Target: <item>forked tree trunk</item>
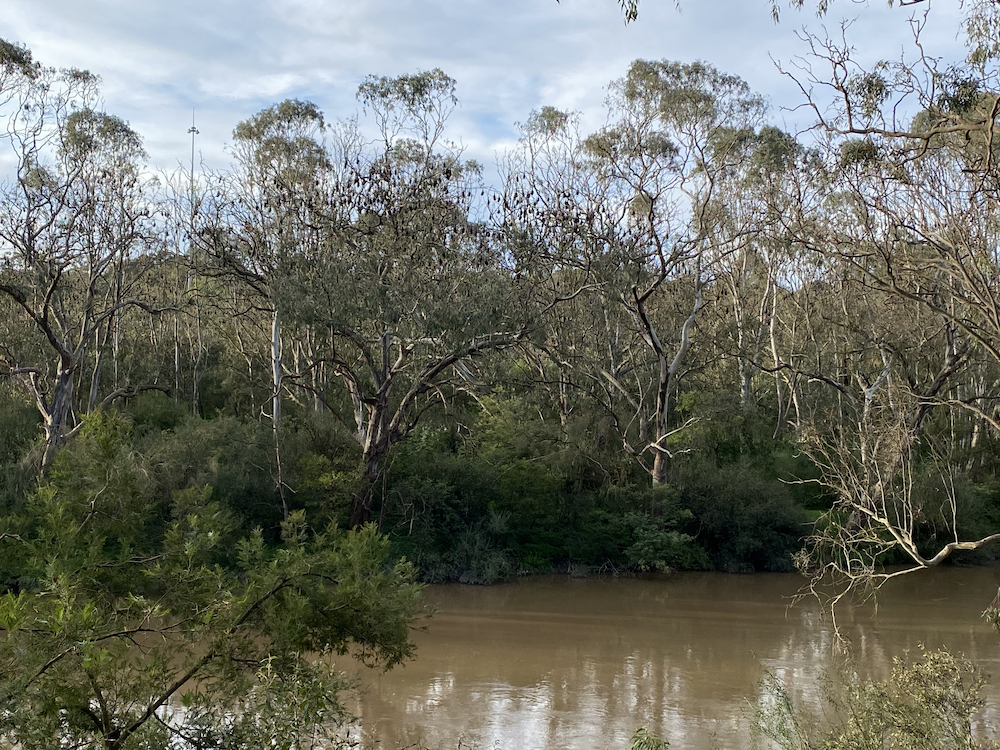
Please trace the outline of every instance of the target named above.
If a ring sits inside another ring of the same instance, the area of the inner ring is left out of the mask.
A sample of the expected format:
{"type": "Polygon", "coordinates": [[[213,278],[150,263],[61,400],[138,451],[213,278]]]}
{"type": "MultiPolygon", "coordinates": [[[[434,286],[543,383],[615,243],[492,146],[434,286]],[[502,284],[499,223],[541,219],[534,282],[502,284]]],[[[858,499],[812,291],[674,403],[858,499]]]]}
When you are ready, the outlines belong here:
{"type": "Polygon", "coordinates": [[[672,394],[676,391],[679,372],[691,345],[691,332],[702,305],[702,288],[699,280],[692,310],[682,326],[679,345],[672,360],[668,363],[665,350],[658,346],[659,372],[655,419],[655,439],[651,446],[654,458],[650,473],[652,485],[661,485],[666,483],[670,452],[665,443],[671,434],[669,419],[674,401],[672,394]]]}

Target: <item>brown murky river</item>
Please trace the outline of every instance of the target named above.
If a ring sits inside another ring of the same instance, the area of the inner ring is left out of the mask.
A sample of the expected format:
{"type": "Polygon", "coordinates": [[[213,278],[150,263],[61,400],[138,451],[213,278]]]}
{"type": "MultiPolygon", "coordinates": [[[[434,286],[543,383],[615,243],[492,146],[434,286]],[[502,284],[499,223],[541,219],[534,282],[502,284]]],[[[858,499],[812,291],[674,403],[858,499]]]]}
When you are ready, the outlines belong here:
{"type": "MultiPolygon", "coordinates": [[[[634,728],[643,725],[671,742],[672,750],[749,747],[746,713],[765,667],[779,674],[795,698],[817,706],[820,677],[836,657],[831,626],[814,600],[788,605],[803,580],[795,575],[771,574],[740,576],[710,573],[647,579],[539,577],[491,587],[433,586],[425,590],[425,600],[438,611],[417,637],[417,660],[387,674],[363,673],[364,695],[353,708],[361,718],[364,734],[391,748],[419,743],[435,749],[572,750],[626,749],[634,728]]],[[[941,569],[892,581],[880,593],[877,614],[870,605],[842,609],[839,621],[862,665],[878,677],[886,676],[893,657],[918,647],[945,647],[970,657],[996,678],[987,693],[988,705],[978,720],[979,731],[995,737],[1000,726],[1000,637],[979,617],[998,589],[1000,569],[941,569]]]]}

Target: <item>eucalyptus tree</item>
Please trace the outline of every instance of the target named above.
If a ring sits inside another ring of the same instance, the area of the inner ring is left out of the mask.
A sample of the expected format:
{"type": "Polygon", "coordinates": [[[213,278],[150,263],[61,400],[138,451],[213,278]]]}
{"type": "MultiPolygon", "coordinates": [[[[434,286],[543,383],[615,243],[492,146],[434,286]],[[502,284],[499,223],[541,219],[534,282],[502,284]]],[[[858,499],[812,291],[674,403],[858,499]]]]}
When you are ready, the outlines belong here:
{"type": "Polygon", "coordinates": [[[1000,131],[1000,79],[995,56],[971,35],[969,61],[947,66],[927,53],[919,38],[927,18],[916,24],[916,43],[910,57],[865,69],[854,61],[846,40],[809,38],[815,65],[795,74],[821,129],[826,188],[818,200],[804,203],[784,217],[794,241],[847,281],[847,295],[880,303],[867,337],[872,361],[860,370],[852,366],[828,381],[853,390],[852,405],[843,421],[805,423],[807,441],[836,500],[829,523],[819,528],[801,562],[817,576],[831,571],[848,587],[885,580],[878,564],[888,550],[902,555],[908,564],[903,573],[939,564],[958,550],[974,550],[1000,538],[997,533],[966,532],[959,494],[964,473],[958,451],[981,426],[1000,427],[994,408],[998,381],[981,373],[1000,364],[1000,325],[996,301],[1000,295],[1000,203],[997,135],[1000,131]],[[942,501],[920,495],[916,479],[923,473],[942,501]],[[948,426],[936,433],[930,428],[936,415],[948,426]],[[818,99],[820,82],[831,98],[818,99]],[[883,327],[886,320],[896,320],[896,331],[883,327]]]}
{"type": "Polygon", "coordinates": [[[287,292],[297,263],[320,241],[318,217],[322,215],[322,187],[330,162],[321,139],[325,126],[322,112],[311,102],[288,100],[265,109],[237,125],[234,131],[234,170],[214,177],[210,196],[198,207],[195,247],[205,256],[200,266],[205,274],[229,285],[212,291],[219,300],[233,299],[232,312],[253,333],[260,333],[263,312],[268,319],[269,335],[262,336],[268,343],[271,383],[270,412],[275,451],[275,472],[284,518],[289,515],[280,449],[285,366],[283,362],[283,320],[290,301],[287,292]]]}
{"type": "Polygon", "coordinates": [[[821,472],[818,478],[833,506],[812,531],[797,562],[813,583],[837,581],[832,601],[901,573],[939,564],[957,549],[977,549],[986,539],[965,539],[983,520],[968,517],[969,486],[964,475],[961,445],[969,430],[939,405],[958,396],[969,384],[979,358],[970,343],[952,323],[916,301],[902,299],[868,284],[852,263],[843,263],[830,255],[807,287],[793,291],[785,303],[784,319],[798,334],[784,333],[785,365],[803,378],[797,389],[796,437],[799,446],[821,472]],[[882,567],[885,560],[902,556],[915,565],[886,573],[882,567]]]}
{"type": "Polygon", "coordinates": [[[719,205],[720,222],[726,223],[733,238],[730,252],[720,258],[716,282],[720,289],[714,326],[720,335],[718,346],[735,363],[740,405],[744,410],[755,407],[760,400],[757,391],[758,375],[765,371],[773,376],[775,424],[774,436],[778,437],[785,428],[789,410],[795,399],[794,375],[789,376],[790,366],[784,361],[782,311],[788,293],[796,287],[795,268],[801,266],[782,223],[789,204],[799,199],[809,184],[808,171],[813,155],[792,136],[772,126],[765,126],[749,139],[744,162],[727,183],[726,195],[719,205]]]}
{"type": "Polygon", "coordinates": [[[133,385],[118,367],[118,343],[123,321],[131,312],[156,313],[142,284],[157,261],[158,233],[155,185],[141,171],[145,156],[140,138],[123,120],[95,109],[99,100],[98,78],[84,70],[55,70],[32,63],[27,52],[8,45],[2,49],[0,95],[6,121],[5,139],[17,166],[0,188],[0,290],[24,327],[23,336],[0,343],[0,358],[7,373],[25,386],[41,412],[45,436],[44,467],[50,464],[57,448],[77,429],[79,413],[89,412],[146,386],[133,385]],[[102,373],[110,347],[113,375],[110,390],[102,373]],[[84,381],[88,360],[91,367],[88,395],[84,381]]]}
{"type": "MultiPolygon", "coordinates": [[[[349,424],[362,452],[362,474],[351,512],[351,526],[364,522],[372,512],[374,487],[391,447],[406,437],[433,403],[448,403],[454,385],[475,384],[474,360],[489,351],[507,347],[526,336],[534,320],[503,247],[473,212],[481,191],[478,165],[462,159],[460,149],[444,138],[446,120],[456,104],[455,81],[438,69],[394,78],[369,76],[359,88],[358,97],[376,126],[377,137],[369,142],[357,120],[343,124],[333,132],[328,155],[332,171],[325,199],[321,240],[300,256],[293,277],[296,321],[325,333],[324,346],[317,349],[311,367],[323,366],[342,386],[350,404],[349,424]]],[[[326,394],[326,401],[340,414],[335,399],[326,394]]],[[[295,383],[308,384],[302,376],[295,383]]]]}
{"type": "Polygon", "coordinates": [[[677,433],[686,425],[677,423],[677,393],[689,361],[694,333],[720,259],[732,251],[734,240],[749,230],[720,221],[721,188],[746,155],[748,145],[765,114],[764,102],[739,78],[721,73],[709,65],[637,60],[610,88],[608,125],[583,139],[566,130],[571,120],[554,110],[544,110],[530,120],[523,141],[523,154],[513,165],[507,202],[511,227],[520,227],[549,255],[553,284],[570,282],[563,293],[573,298],[585,294],[597,297],[603,323],[596,328],[586,377],[614,419],[626,451],[636,458],[657,485],[664,482],[677,433]]]}

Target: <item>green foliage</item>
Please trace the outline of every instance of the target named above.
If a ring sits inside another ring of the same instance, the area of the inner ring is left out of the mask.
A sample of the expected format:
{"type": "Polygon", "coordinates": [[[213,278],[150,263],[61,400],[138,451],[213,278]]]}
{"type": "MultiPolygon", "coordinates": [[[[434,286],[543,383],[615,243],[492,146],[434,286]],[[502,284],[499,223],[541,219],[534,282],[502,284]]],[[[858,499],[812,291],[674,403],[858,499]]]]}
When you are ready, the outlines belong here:
{"type": "Polygon", "coordinates": [[[859,138],[845,141],[840,145],[840,167],[856,166],[863,167],[877,164],[882,155],[878,146],[870,140],[865,138],[859,138]]]}
{"type": "Polygon", "coordinates": [[[23,45],[12,43],[0,38],[0,66],[6,72],[15,70],[26,76],[31,77],[37,74],[38,63],[34,61],[31,51],[23,45]]]}
{"type": "Polygon", "coordinates": [[[976,109],[984,106],[988,100],[988,94],[984,92],[981,82],[971,77],[966,73],[955,71],[953,75],[944,77],[942,81],[942,90],[936,103],[939,108],[950,114],[964,116],[974,113],[976,109]]]}
{"type": "MultiPolygon", "coordinates": [[[[997,478],[990,476],[985,477],[978,483],[965,476],[941,477],[933,465],[924,467],[914,479],[912,490],[912,502],[919,511],[919,520],[913,537],[922,549],[936,550],[953,540],[955,532],[962,539],[978,539],[993,533],[1000,525],[1000,507],[997,502],[999,488],[997,478]]],[[[996,558],[997,550],[991,546],[976,550],[956,553],[955,563],[986,563],[996,558]]]]}
{"type": "Polygon", "coordinates": [[[414,117],[432,110],[436,102],[443,99],[453,104],[458,103],[454,93],[456,82],[439,68],[428,71],[422,71],[412,75],[404,75],[393,77],[370,75],[358,88],[358,98],[367,105],[388,108],[401,107],[414,117]]]}
{"type": "Polygon", "coordinates": [[[751,174],[760,177],[789,170],[795,163],[795,157],[802,152],[802,147],[793,136],[773,126],[766,126],[761,128],[756,138],[757,144],[750,161],[751,174]]]}
{"type": "Polygon", "coordinates": [[[280,517],[280,504],[272,476],[273,444],[269,427],[256,422],[230,417],[221,417],[210,421],[188,416],[182,423],[161,432],[150,432],[142,437],[142,453],[148,458],[149,470],[155,481],[155,498],[163,505],[169,504],[172,492],[196,487],[211,486],[215,498],[243,518],[247,529],[259,525],[273,539],[280,517]]]}
{"type": "MultiPolygon", "coordinates": [[[[0,385],[0,534],[17,534],[22,530],[24,522],[24,508],[27,496],[38,483],[33,459],[38,460],[31,450],[37,447],[37,438],[40,432],[38,410],[18,397],[12,390],[0,385]]],[[[17,586],[17,580],[23,570],[23,560],[19,548],[0,540],[0,591],[9,586],[17,586]]]]}
{"type": "Polygon", "coordinates": [[[968,62],[973,65],[981,66],[1000,57],[1000,33],[1000,13],[995,4],[985,0],[976,0],[968,4],[964,30],[967,38],[968,62]]]}
{"type": "Polygon", "coordinates": [[[809,528],[807,515],[793,500],[787,486],[777,481],[764,479],[746,467],[736,465],[697,474],[685,480],[680,489],[680,502],[695,516],[695,539],[707,553],[714,569],[732,572],[788,571],[793,569],[792,555],[800,548],[802,538],[809,528]]]}
{"type": "Polygon", "coordinates": [[[40,433],[40,421],[38,409],[28,403],[11,389],[0,385],[0,465],[4,470],[11,469],[19,463],[40,433]]]}
{"type": "Polygon", "coordinates": [[[482,584],[494,583],[510,577],[515,572],[515,564],[510,551],[504,545],[509,517],[490,509],[486,518],[459,533],[454,542],[437,567],[428,570],[428,581],[436,577],[442,580],[456,580],[461,583],[482,584]]]}
{"type": "Polygon", "coordinates": [[[188,410],[160,391],[154,390],[144,393],[132,401],[127,412],[136,430],[140,432],[173,430],[181,426],[188,415],[188,410]]]}
{"type": "Polygon", "coordinates": [[[972,662],[943,650],[922,651],[911,664],[896,658],[890,677],[885,682],[861,678],[849,667],[840,674],[829,676],[824,683],[824,696],[827,706],[821,717],[795,705],[784,685],[772,674],[766,675],[760,686],[760,697],[753,724],[755,747],[776,747],[782,750],[932,750],[984,750],[1000,747],[994,740],[977,740],[972,734],[971,719],[983,704],[982,690],[986,680],[972,662]]]}
{"type": "Polygon", "coordinates": [[[329,655],[350,653],[371,666],[389,668],[412,656],[409,629],[421,603],[410,564],[388,562],[389,542],[371,526],[344,534],[332,526],[322,532],[311,531],[300,511],[282,525],[279,542],[267,545],[260,531],[241,532],[236,517],[205,488],[175,491],[167,519],[157,518],[157,507],[148,501],[150,473],[130,447],[130,423],[118,414],[108,413],[89,419],[81,436],[59,455],[50,478],[31,498],[19,535],[0,540],[5,549],[17,544],[24,564],[21,586],[0,597],[0,740],[31,750],[66,744],[112,748],[254,748],[277,741],[284,748],[307,748],[346,717],[339,694],[350,682],[330,666],[329,655]]]}
{"type": "Polygon", "coordinates": [[[699,547],[693,536],[682,532],[680,528],[689,524],[693,519],[692,513],[681,506],[676,491],[666,486],[645,487],[634,486],[610,488],[603,503],[605,518],[621,528],[625,558],[630,565],[642,571],[657,570],[663,572],[674,570],[695,570],[709,568],[709,560],[704,550],[699,547]]]}
{"type": "Polygon", "coordinates": [[[286,100],[261,111],[249,119],[238,124],[233,133],[234,140],[252,150],[252,162],[260,169],[271,172],[284,182],[290,185],[319,166],[326,164],[326,157],[316,140],[325,127],[323,115],[317,106],[311,102],[298,100],[286,100]]]}
{"type": "Polygon", "coordinates": [[[668,750],[670,744],[666,741],[661,739],[650,732],[647,727],[643,726],[636,730],[630,740],[629,750],[668,750]]]}
{"type": "Polygon", "coordinates": [[[493,583],[512,574],[515,570],[510,547],[514,541],[509,522],[511,514],[501,509],[503,494],[498,490],[496,473],[487,464],[453,452],[449,430],[422,430],[397,451],[389,478],[388,491],[383,511],[384,527],[389,531],[398,554],[404,554],[418,566],[423,580],[434,581],[456,580],[468,583],[493,583]]]}
{"type": "Polygon", "coordinates": [[[865,118],[872,118],[876,116],[891,93],[889,84],[883,76],[882,71],[886,69],[885,63],[878,63],[876,67],[876,72],[867,72],[863,74],[851,76],[847,81],[845,87],[852,100],[854,106],[865,118]]]}
{"type": "Polygon", "coordinates": [[[71,113],[66,120],[63,147],[71,158],[76,159],[92,158],[99,155],[104,156],[120,153],[127,162],[136,159],[144,159],[146,155],[143,149],[141,137],[131,129],[127,122],[116,116],[86,108],[71,113]]]}
{"type": "Polygon", "coordinates": [[[261,111],[251,118],[238,124],[234,132],[234,137],[242,141],[264,141],[270,138],[282,137],[289,138],[300,132],[302,128],[322,130],[325,125],[323,114],[314,103],[300,100],[286,100],[261,111]]]}
{"type": "Polygon", "coordinates": [[[523,125],[523,129],[526,134],[534,134],[552,136],[563,130],[572,121],[572,115],[551,106],[544,106],[538,110],[533,110],[529,116],[527,122],[523,125]]]}
{"type": "Polygon", "coordinates": [[[687,529],[697,523],[670,488],[634,484],[605,487],[588,475],[592,463],[574,460],[574,450],[559,440],[557,428],[533,418],[524,401],[488,401],[490,411],[478,414],[471,438],[462,445],[448,429],[422,429],[395,452],[382,518],[397,552],[416,562],[425,580],[488,583],[520,571],[535,572],[581,565],[597,569],[610,562],[613,569],[656,570],[706,569],[712,563],[687,529]]]}
{"type": "Polygon", "coordinates": [[[342,460],[334,460],[324,454],[311,452],[304,453],[298,462],[298,478],[295,501],[319,517],[346,520],[349,513],[351,499],[360,479],[360,470],[356,457],[346,450],[342,454],[342,460]]]}
{"type": "Polygon", "coordinates": [[[709,568],[709,562],[705,551],[698,546],[693,536],[680,532],[675,528],[680,519],[688,519],[692,517],[690,511],[684,511],[680,518],[669,519],[657,518],[634,512],[624,514],[623,522],[629,527],[634,542],[624,551],[630,563],[642,571],[655,570],[666,572],[674,570],[693,570],[709,568]]]}
{"type": "Polygon", "coordinates": [[[280,747],[289,750],[350,746],[344,739],[342,728],[351,719],[340,703],[340,692],[354,688],[353,680],[345,673],[337,672],[320,662],[305,665],[299,664],[290,669],[276,669],[274,659],[268,659],[258,670],[255,683],[246,691],[239,691],[224,701],[205,699],[205,693],[186,694],[175,716],[183,716],[186,736],[193,747],[211,749],[280,747]]]}

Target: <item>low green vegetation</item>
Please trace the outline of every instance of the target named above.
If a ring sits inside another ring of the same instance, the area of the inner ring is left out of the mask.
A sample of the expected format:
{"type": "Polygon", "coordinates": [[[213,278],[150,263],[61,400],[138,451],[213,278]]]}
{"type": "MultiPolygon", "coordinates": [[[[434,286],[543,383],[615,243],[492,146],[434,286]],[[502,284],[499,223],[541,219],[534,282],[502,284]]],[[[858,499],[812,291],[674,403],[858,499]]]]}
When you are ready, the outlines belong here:
{"type": "Polygon", "coordinates": [[[486,583],[518,573],[574,569],[604,572],[702,570],[741,572],[790,570],[808,526],[807,514],[784,483],[764,475],[742,461],[728,465],[691,461],[679,461],[674,483],[652,487],[610,452],[598,453],[592,445],[573,445],[539,437],[547,423],[520,410],[510,417],[502,410],[516,408],[515,404],[492,404],[493,414],[475,410],[464,425],[421,428],[395,456],[385,483],[385,502],[380,522],[398,550],[416,563],[426,579],[486,583]]]}
{"type": "Polygon", "coordinates": [[[975,736],[972,720],[984,704],[983,690],[986,680],[980,670],[967,659],[953,655],[946,650],[922,651],[909,660],[896,659],[890,676],[886,680],[863,679],[848,664],[837,674],[828,675],[823,684],[824,704],[819,712],[796,705],[780,680],[769,674],[759,687],[758,707],[754,716],[754,749],[775,750],[994,750],[1000,746],[993,738],[975,736]]]}
{"type": "MultiPolygon", "coordinates": [[[[787,485],[760,472],[743,460],[727,465],[679,461],[676,483],[652,487],[611,452],[544,439],[547,421],[527,414],[515,400],[491,402],[492,415],[474,404],[459,418],[420,427],[393,452],[380,486],[375,519],[389,541],[391,557],[410,560],[422,580],[490,583],[524,573],[574,570],[596,572],[715,570],[738,572],[789,570],[807,528],[808,516],[787,485]]],[[[40,486],[84,495],[96,489],[75,486],[87,463],[95,461],[93,433],[119,424],[113,446],[123,467],[130,466],[129,485],[133,503],[145,507],[142,523],[161,529],[168,523],[175,497],[206,491],[240,534],[258,530],[267,544],[281,538],[282,502],[274,481],[272,433],[267,426],[219,411],[212,419],[192,416],[159,391],[132,400],[122,411],[101,412],[88,419],[85,440],[71,442],[40,486]]],[[[313,527],[347,526],[358,477],[357,451],[337,421],[289,408],[281,446],[288,511],[305,513],[313,527]]],[[[34,432],[32,412],[24,411],[20,448],[13,438],[11,454],[0,468],[12,479],[5,486],[5,528],[14,533],[41,491],[30,466],[34,432]]],[[[7,586],[22,576],[15,546],[6,541],[0,572],[7,586]]],[[[121,519],[121,529],[134,529],[132,519],[121,519]]],[[[8,409],[18,403],[8,396],[8,409]]]]}

